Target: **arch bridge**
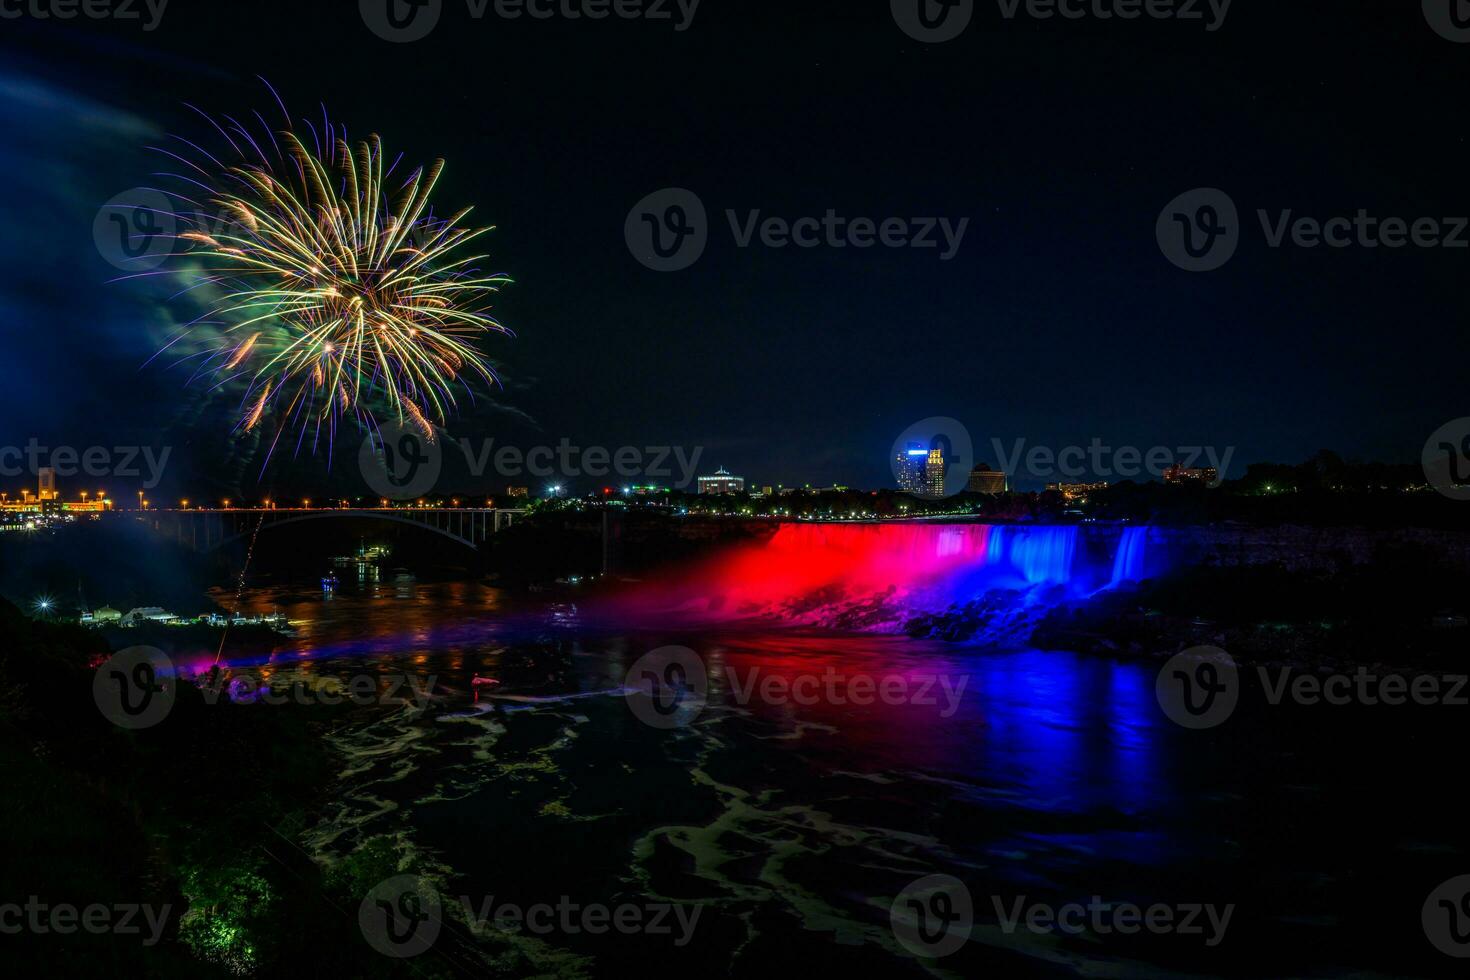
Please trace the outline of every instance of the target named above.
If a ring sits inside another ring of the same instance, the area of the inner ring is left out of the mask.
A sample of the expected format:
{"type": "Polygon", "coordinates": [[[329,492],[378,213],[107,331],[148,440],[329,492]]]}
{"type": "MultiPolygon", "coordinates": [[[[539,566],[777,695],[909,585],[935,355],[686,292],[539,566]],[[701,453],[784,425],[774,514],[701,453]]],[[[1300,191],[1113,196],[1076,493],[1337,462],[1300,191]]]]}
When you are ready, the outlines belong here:
{"type": "Polygon", "coordinates": [[[195,551],[207,551],[248,538],[257,532],[311,521],[353,519],[410,525],[428,530],[477,551],[496,533],[512,525],[526,514],[526,509],[496,508],[365,507],[313,508],[264,508],[178,509],[154,509],[114,512],[132,517],[195,551]]]}

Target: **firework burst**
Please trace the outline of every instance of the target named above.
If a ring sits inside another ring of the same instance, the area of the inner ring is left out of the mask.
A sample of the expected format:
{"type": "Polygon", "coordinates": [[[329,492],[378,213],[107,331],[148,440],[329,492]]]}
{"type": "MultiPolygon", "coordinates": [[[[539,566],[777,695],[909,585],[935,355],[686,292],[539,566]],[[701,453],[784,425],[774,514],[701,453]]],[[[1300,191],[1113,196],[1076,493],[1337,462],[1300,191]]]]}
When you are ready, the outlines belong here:
{"type": "Polygon", "coordinates": [[[270,431],[267,461],[284,433],[295,433],[296,446],[332,444],[344,420],[375,432],[383,415],[419,429],[429,439],[476,382],[499,383],[477,344],[488,333],[511,333],[488,313],[490,297],[510,279],[477,268],[486,257],[465,247],[492,229],[463,227],[469,208],[444,218],[435,216],[429,201],[444,167],[443,160],[393,176],[401,157],[388,164],[376,134],[354,144],[327,117],[295,126],[277,95],[285,126],[273,130],[257,112],[260,138],[230,116],[217,120],[201,112],[230,150],[217,156],[184,139],[181,150],[155,148],[187,168],[172,175],[188,184],[187,193],[174,193],[179,258],[193,279],[190,289],[212,297],[211,308],[168,346],[207,327],[196,376],[211,378],[216,386],[242,385],[237,432],[270,431]]]}

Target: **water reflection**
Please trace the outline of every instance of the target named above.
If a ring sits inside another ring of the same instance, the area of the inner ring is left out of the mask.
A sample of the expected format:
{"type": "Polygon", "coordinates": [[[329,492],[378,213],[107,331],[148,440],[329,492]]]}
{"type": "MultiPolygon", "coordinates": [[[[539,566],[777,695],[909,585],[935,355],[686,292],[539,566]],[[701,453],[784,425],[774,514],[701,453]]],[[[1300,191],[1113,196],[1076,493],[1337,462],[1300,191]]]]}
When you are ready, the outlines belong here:
{"type": "Polygon", "coordinates": [[[1031,650],[1001,652],[890,637],[734,632],[589,634],[572,604],[526,610],[478,583],[349,578],[330,604],[309,589],[284,586],[247,593],[246,612],[282,609],[299,633],[260,661],[269,670],[304,660],[318,673],[403,670],[437,677],[439,697],[430,713],[382,712],[331,736],[346,760],[344,786],[304,841],[327,861],[388,835],[405,856],[449,869],[458,887],[515,901],[673,896],[704,908],[704,941],[673,951],[646,937],[566,937],[565,946],[607,975],[638,963],[641,976],[860,969],[918,972],[888,931],[885,902],[923,874],[952,873],[973,890],[979,920],[971,945],[943,965],[956,976],[998,970],[1005,975],[1299,975],[1321,961],[1313,951],[1330,940],[1333,962],[1413,974],[1381,947],[1415,941],[1413,920],[1362,923],[1343,909],[1417,908],[1419,879],[1444,880],[1443,863],[1463,851],[1462,835],[1440,792],[1445,776],[1417,747],[1426,727],[1421,717],[1266,711],[1248,697],[1227,731],[1190,733],[1171,724],[1154,703],[1154,665],[1031,650]],[[1238,902],[1231,941],[1205,958],[1178,937],[1041,937],[998,929],[991,896],[1060,902],[1091,899],[1238,902]],[[687,728],[662,732],[640,722],[625,702],[626,671],[645,652],[667,644],[684,644],[701,655],[711,677],[705,707],[687,728]],[[1314,943],[1298,938],[1307,921],[1314,943]]]}

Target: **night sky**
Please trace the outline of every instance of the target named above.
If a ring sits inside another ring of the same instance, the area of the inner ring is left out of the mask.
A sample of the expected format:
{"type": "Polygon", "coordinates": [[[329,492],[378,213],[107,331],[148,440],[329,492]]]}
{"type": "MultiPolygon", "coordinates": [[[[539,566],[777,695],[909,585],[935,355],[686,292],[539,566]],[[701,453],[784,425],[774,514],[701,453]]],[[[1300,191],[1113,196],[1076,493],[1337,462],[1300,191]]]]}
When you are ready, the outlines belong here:
{"type": "Polygon", "coordinates": [[[354,3],[170,1],[156,31],[126,22],[0,20],[0,205],[4,211],[0,444],[173,445],[166,490],[201,494],[351,484],[357,438],[334,460],[280,457],[257,484],[258,452],[229,434],[236,404],[150,357],[188,312],[156,287],[114,283],[91,238],[98,206],[163,168],[144,148],[170,132],[202,137],[205,124],[182,104],[236,114],[271,108],[267,77],[299,118],[329,109],[357,138],[374,131],[411,160],[448,159],[439,208],[476,204],[478,221],[495,224],[491,265],[516,277],[495,310],[518,338],[486,341],[507,388],[463,412],[449,434],[526,447],[567,438],[582,446],[704,446],[702,472],[721,464],[757,483],[889,485],[888,446],[913,421],[940,414],[962,420],[991,464],[990,442],[1236,447],[1235,460],[1298,462],[1326,447],[1352,458],[1412,462],[1435,427],[1464,414],[1468,249],[1269,248],[1255,212],[1441,219],[1470,214],[1468,123],[1457,102],[1470,76],[1470,44],[1452,44],[1429,28],[1419,4],[1236,0],[1219,31],[1197,22],[1004,19],[995,0],[981,0],[967,33],[943,45],[918,44],[896,26],[887,2],[702,2],[688,31],[667,22],[473,19],[453,0],[427,40],[393,45],[371,34],[354,3]],[[970,219],[952,262],[930,249],[736,248],[725,214],[970,219]],[[1193,275],[1169,264],[1154,236],[1165,203],[1197,186],[1226,189],[1243,216],[1240,252],[1221,270],[1193,275]],[[711,214],[710,247],[693,268],[669,274],[645,269],[624,244],[624,222],[636,201],[666,186],[695,190],[711,214]]]}

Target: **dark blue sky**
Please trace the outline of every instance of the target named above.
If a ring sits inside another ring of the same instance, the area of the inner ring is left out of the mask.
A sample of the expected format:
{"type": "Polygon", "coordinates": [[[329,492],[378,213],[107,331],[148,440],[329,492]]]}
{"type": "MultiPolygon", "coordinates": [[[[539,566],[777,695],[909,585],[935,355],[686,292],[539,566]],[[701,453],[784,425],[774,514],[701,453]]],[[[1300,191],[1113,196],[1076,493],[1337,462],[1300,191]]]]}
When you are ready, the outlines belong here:
{"type": "MultiPolygon", "coordinates": [[[[270,78],[299,116],[329,108],[358,137],[372,131],[413,160],[448,158],[440,208],[475,203],[480,221],[495,224],[492,264],[516,276],[497,312],[520,336],[487,344],[509,383],[497,401],[467,411],[450,433],[515,445],[704,446],[704,471],[720,463],[758,482],[888,484],[887,447],[908,424],[935,414],[963,420],[986,460],[991,443],[1236,447],[1235,462],[1300,460],[1325,447],[1350,457],[1413,461],[1431,430],[1465,411],[1465,249],[1269,248],[1254,212],[1442,219],[1470,213],[1465,119],[1456,107],[1470,73],[1470,51],[1431,32],[1418,5],[1237,0],[1220,31],[1178,22],[1007,21],[986,1],[963,37],[942,45],[917,44],[896,27],[886,3],[762,3],[704,0],[689,30],[643,21],[475,21],[453,0],[427,40],[391,45],[370,33],[353,4],[170,2],[156,31],[125,23],[6,21],[0,34],[0,206],[6,216],[0,302],[6,340],[0,387],[0,444],[162,442],[175,448],[170,480],[199,492],[252,493],[259,460],[228,433],[233,402],[184,385],[188,374],[146,360],[188,310],[136,285],[114,284],[91,239],[96,208],[117,192],[156,181],[145,146],[164,132],[202,133],[183,101],[232,114],[270,106],[256,74],[270,78]],[[934,250],[736,248],[724,214],[970,219],[957,257],[942,263],[934,250]],[[1154,224],[1167,201],[1194,187],[1224,188],[1242,211],[1243,239],[1234,259],[1215,273],[1186,274],[1163,258],[1154,224]],[[672,185],[696,191],[713,221],[708,252],[685,272],[654,273],[636,261],[623,240],[627,212],[644,195],[672,185]]],[[[286,459],[267,473],[266,486],[308,486],[327,478],[326,462],[286,459]]],[[[335,479],[357,476],[350,452],[335,461],[335,479]]]]}

